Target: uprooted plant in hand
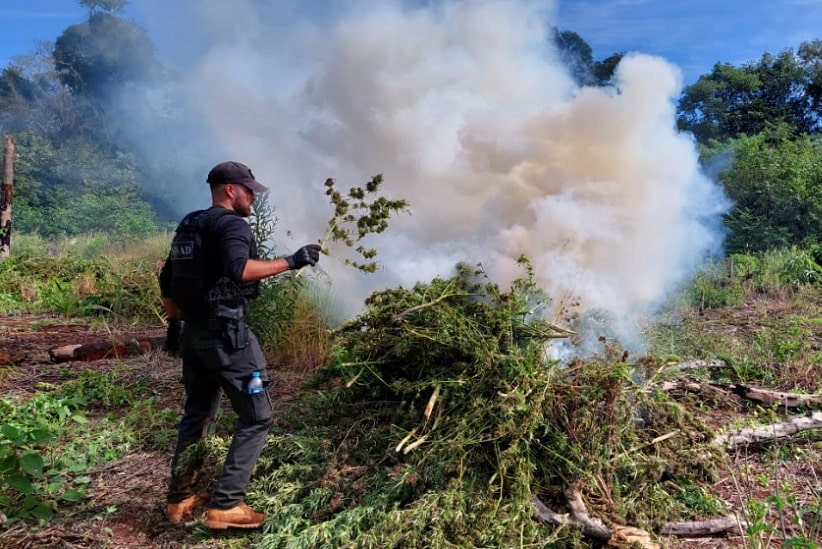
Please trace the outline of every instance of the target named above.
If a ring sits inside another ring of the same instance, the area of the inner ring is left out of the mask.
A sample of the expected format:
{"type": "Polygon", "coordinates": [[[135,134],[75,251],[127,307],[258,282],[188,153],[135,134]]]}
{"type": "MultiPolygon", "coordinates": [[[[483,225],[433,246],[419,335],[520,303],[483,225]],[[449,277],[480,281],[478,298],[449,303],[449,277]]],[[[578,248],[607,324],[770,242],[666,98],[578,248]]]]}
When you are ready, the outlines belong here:
{"type": "Polygon", "coordinates": [[[334,207],[334,215],[329,221],[326,233],[319,243],[323,246],[324,253],[328,253],[327,245],[329,241],[342,243],[356,252],[361,256],[361,260],[347,258],[343,259],[344,263],[367,273],[374,273],[379,266],[375,260],[377,253],[376,248],[367,247],[361,243],[368,235],[381,233],[387,229],[390,216],[408,210],[408,202],[402,199],[392,200],[378,194],[383,180],[382,174],[377,174],[364,187],[352,187],[344,196],[336,187],[334,178],[328,178],[325,183],[326,193],[334,207]]]}

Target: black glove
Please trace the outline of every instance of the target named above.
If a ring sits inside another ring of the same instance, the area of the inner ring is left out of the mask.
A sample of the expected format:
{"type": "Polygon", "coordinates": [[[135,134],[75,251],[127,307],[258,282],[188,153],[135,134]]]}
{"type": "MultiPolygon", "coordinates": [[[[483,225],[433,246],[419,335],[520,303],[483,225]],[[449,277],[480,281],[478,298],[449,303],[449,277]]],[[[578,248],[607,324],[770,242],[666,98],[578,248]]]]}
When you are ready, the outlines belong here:
{"type": "Polygon", "coordinates": [[[318,262],[321,248],[319,244],[308,244],[299,249],[292,255],[285,257],[290,269],[298,269],[308,265],[313,266],[318,262]]]}
{"type": "Polygon", "coordinates": [[[175,357],[179,356],[183,324],[181,320],[177,318],[169,318],[167,328],[166,339],[163,346],[163,350],[171,357],[175,357]]]}

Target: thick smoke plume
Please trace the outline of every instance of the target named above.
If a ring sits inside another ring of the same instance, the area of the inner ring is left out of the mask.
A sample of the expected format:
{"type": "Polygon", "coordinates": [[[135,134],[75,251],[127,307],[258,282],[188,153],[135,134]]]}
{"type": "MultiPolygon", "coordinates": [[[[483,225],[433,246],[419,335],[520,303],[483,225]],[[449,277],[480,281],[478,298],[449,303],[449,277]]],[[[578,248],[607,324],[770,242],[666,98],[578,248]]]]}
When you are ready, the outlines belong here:
{"type": "MultiPolygon", "coordinates": [[[[326,257],[322,263],[339,295],[350,296],[352,312],[372,289],[451,275],[456,262],[480,263],[501,284],[523,274],[515,259],[524,254],[533,262],[540,285],[559,303],[568,298],[579,301],[579,312],[602,310],[624,328],[657,305],[721,244],[716,222],[726,203],[720,189],[700,173],[694,142],[675,130],[675,102],[682,84],[679,70],[662,59],[638,54],[628,55],[618,67],[613,87],[579,89],[550,47],[551,3],[525,0],[491,0],[412,3],[382,0],[342,2],[185,1],[170,3],[158,0],[142,3],[149,33],[178,72],[175,100],[185,107],[173,113],[178,134],[164,130],[191,168],[200,203],[179,204],[181,213],[208,201],[203,179],[210,165],[230,157],[250,164],[261,181],[269,183],[280,224],[280,243],[286,250],[321,237],[332,212],[321,183],[333,176],[342,190],[382,173],[387,196],[409,200],[412,215],[395,219],[388,231],[374,240],[383,269],[376,275],[364,275],[326,257]]],[[[152,142],[170,150],[158,137],[152,142]]]]}

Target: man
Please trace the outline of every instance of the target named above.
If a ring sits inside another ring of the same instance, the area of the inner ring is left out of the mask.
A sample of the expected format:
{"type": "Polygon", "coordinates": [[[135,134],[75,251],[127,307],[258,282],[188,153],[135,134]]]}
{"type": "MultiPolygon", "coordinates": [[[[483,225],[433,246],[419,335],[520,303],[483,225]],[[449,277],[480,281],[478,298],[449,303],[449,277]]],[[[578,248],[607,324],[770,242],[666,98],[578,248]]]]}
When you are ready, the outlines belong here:
{"type": "Polygon", "coordinates": [[[195,509],[208,499],[193,490],[203,461],[181,456],[185,450],[203,438],[223,391],[230,401],[237,418],[233,439],[207,508],[205,526],[216,529],[260,527],[265,516],[244,503],[246,487],[264,444],[273,419],[272,405],[266,391],[250,391],[248,384],[252,377],[259,375],[267,382],[265,359],[256,337],[244,323],[250,300],[256,297],[260,280],[309,265],[314,266],[319,259],[320,245],[308,244],[290,256],[268,260],[258,259],[256,242],[246,218],[250,216],[256,193],[263,193],[268,189],[258,182],[249,168],[242,163],[230,161],[218,164],[208,174],[207,181],[211,188],[212,205],[209,209],[193,212],[184,218],[177,230],[168,258],[160,274],[160,284],[164,307],[169,320],[166,348],[173,355],[180,354],[183,364],[182,380],[186,393],[183,417],[179,425],[167,500],[167,516],[172,523],[179,523],[190,517],[195,509]],[[180,338],[181,320],[185,321],[180,338]]]}

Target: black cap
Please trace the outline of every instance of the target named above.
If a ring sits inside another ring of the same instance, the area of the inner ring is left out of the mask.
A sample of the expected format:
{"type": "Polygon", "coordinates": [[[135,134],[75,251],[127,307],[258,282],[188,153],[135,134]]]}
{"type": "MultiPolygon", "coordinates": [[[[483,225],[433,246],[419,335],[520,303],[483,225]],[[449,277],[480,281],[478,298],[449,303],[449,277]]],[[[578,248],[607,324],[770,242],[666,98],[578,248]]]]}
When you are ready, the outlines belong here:
{"type": "Polygon", "coordinates": [[[208,174],[207,181],[210,185],[225,184],[231,183],[236,184],[241,184],[256,193],[263,193],[267,191],[267,187],[258,182],[255,178],[250,168],[244,164],[234,161],[228,161],[215,165],[208,174]]]}

